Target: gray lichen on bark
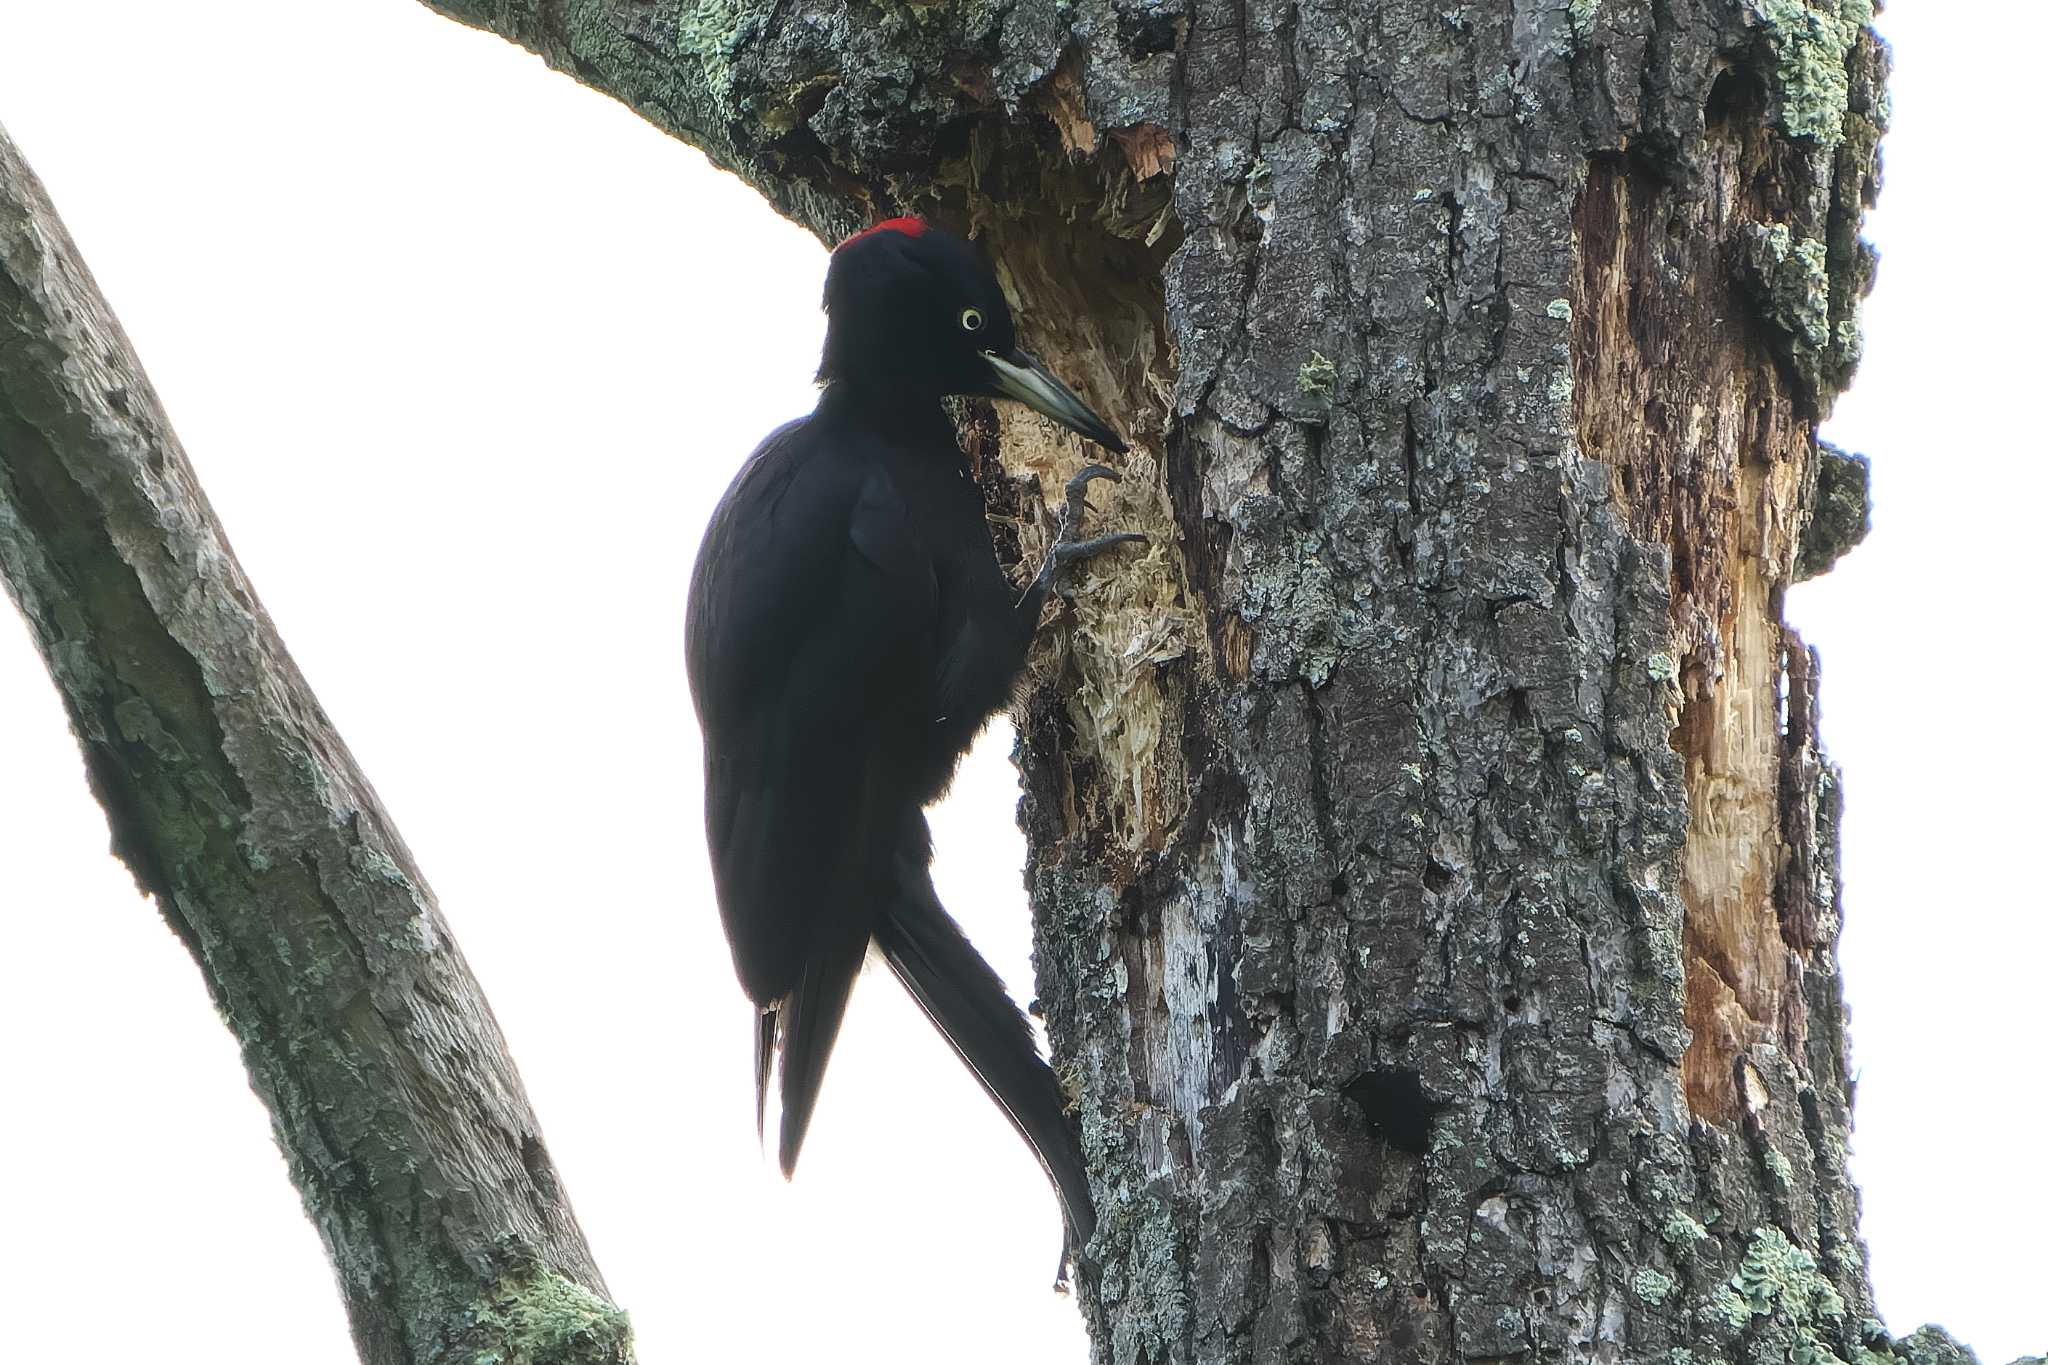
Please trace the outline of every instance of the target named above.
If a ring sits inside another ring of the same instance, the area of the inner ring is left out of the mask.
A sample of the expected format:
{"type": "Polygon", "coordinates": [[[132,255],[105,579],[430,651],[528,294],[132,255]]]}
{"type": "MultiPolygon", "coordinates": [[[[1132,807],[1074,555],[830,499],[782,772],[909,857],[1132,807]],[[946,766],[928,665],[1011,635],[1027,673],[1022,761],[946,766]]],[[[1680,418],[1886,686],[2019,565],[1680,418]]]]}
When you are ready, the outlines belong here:
{"type": "Polygon", "coordinates": [[[0,571],[50,667],[122,858],[193,954],[219,1011],[235,1035],[309,1216],[324,1240],[365,1362],[500,1362],[504,1365],[628,1365],[631,1339],[576,1225],[499,1030],[411,856],[292,663],[233,556],[140,365],[28,166],[0,132],[0,571]]]}
{"type": "Polygon", "coordinates": [[[1859,454],[1848,454],[1826,441],[1817,442],[1817,458],[1814,463],[1815,486],[1810,499],[1811,514],[1800,540],[1796,568],[1796,578],[1801,582],[1824,574],[1870,532],[1869,459],[1859,454]]]}

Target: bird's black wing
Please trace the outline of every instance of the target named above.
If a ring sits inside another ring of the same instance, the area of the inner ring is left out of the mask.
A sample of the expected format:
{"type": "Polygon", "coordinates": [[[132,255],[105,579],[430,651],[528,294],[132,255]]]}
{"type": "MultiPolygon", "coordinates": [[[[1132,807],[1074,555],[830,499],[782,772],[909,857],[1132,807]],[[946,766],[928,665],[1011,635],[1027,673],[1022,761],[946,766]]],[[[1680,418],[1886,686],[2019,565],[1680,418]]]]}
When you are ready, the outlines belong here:
{"type": "MultiPolygon", "coordinates": [[[[934,592],[930,565],[881,464],[826,447],[800,422],[775,433],[749,461],[712,518],[691,586],[686,655],[705,745],[707,835],[721,913],[742,986],[757,1005],[777,1013],[783,1066],[783,1167],[792,1167],[852,983],[890,886],[892,842],[903,797],[892,791],[892,751],[923,700],[918,679],[929,676],[934,592]]],[[[764,1024],[757,1050],[757,1082],[764,1086],[771,1039],[764,1024]]]]}

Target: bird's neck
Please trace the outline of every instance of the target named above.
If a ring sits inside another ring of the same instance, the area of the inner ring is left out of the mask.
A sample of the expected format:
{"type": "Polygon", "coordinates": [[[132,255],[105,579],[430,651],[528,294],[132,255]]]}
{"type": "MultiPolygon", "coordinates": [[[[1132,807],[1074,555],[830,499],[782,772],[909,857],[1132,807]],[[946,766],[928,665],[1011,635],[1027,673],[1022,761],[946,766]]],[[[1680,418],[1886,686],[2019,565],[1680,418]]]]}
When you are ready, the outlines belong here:
{"type": "Polygon", "coordinates": [[[908,443],[939,445],[957,451],[957,435],[937,393],[922,393],[895,386],[866,385],[841,378],[828,383],[820,397],[818,413],[829,421],[855,425],[908,443]]]}

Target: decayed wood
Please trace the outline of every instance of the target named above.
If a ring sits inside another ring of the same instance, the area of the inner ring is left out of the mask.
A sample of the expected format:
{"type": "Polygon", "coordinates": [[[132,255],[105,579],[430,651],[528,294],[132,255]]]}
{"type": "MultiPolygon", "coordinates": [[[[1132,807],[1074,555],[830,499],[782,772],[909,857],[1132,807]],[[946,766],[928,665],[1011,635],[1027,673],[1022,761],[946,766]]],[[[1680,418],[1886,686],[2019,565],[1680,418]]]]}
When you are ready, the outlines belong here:
{"type": "Polygon", "coordinates": [[[0,132],[0,567],[60,690],[120,855],[197,959],[216,1004],[236,1036],[310,1217],[326,1242],[365,1362],[505,1361],[619,1365],[632,1357],[625,1315],[613,1306],[558,1181],[502,1035],[410,854],[291,661],[234,558],[140,365],[28,165],[0,132]]]}

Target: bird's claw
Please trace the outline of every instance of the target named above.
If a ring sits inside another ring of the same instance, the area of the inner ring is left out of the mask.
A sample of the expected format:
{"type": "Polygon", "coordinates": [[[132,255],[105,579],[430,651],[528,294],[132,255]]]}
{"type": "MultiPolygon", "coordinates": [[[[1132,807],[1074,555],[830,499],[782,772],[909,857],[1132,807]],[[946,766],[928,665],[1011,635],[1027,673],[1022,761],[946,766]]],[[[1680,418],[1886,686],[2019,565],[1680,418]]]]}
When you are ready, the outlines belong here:
{"type": "Polygon", "coordinates": [[[1069,534],[1072,528],[1077,527],[1088,509],[1085,495],[1088,484],[1100,478],[1120,483],[1121,477],[1113,468],[1099,464],[1091,464],[1072,476],[1065,485],[1065,503],[1061,526],[1061,534],[1063,538],[1069,534]]]}
{"type": "Polygon", "coordinates": [[[1084,539],[1078,534],[1089,508],[1086,499],[1087,485],[1101,478],[1120,482],[1120,475],[1108,466],[1093,464],[1082,469],[1067,481],[1064,492],[1064,505],[1057,533],[1039,577],[1040,591],[1048,590],[1065,594],[1066,580],[1071,567],[1121,545],[1147,543],[1147,537],[1139,533],[1115,533],[1084,539]]]}
{"type": "Polygon", "coordinates": [[[1147,537],[1141,533],[1116,533],[1079,541],[1059,541],[1051,549],[1051,557],[1057,566],[1055,573],[1071,564],[1082,562],[1118,545],[1146,543],[1147,537]]]}

